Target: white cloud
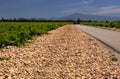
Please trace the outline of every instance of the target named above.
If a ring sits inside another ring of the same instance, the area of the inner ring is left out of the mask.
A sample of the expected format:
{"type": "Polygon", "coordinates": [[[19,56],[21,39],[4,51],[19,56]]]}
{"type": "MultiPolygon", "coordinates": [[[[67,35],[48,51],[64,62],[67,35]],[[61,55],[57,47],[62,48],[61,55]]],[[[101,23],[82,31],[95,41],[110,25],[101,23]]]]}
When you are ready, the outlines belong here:
{"type": "Polygon", "coordinates": [[[93,13],[96,9],[93,7],[86,5],[87,6],[76,7],[64,9],[61,13],[66,14],[81,13],[86,14],[88,14],[86,13],[92,14],[92,11],[93,13]]]}
{"type": "Polygon", "coordinates": [[[82,1],[83,4],[88,5],[90,3],[87,1],[82,1]]]}
{"type": "Polygon", "coordinates": [[[83,0],[82,3],[84,5],[88,5],[94,2],[92,1],[94,0],[83,0]]]}
{"type": "Polygon", "coordinates": [[[84,6],[89,5],[94,1],[92,0],[79,0],[81,1],[77,1],[70,3],[72,2],[68,3],[67,3],[64,5],[63,6],[71,7],[80,6],[84,6]]]}
{"type": "Polygon", "coordinates": [[[65,8],[63,8],[65,9],[61,11],[62,14],[66,14],[81,13],[85,14],[100,15],[109,15],[116,16],[120,15],[120,6],[118,5],[119,6],[115,5],[112,5],[111,7],[111,5],[103,7],[103,6],[100,7],[92,5],[92,3],[95,1],[93,0],[81,0],[78,2],[76,2],[69,4],[70,5],[65,8]]]}
{"type": "Polygon", "coordinates": [[[106,7],[102,7],[97,10],[95,14],[94,12],[94,14],[102,15],[111,14],[116,14],[120,13],[120,6],[108,6],[106,7]]]}
{"type": "Polygon", "coordinates": [[[65,6],[67,8],[63,8],[65,9],[61,11],[62,14],[66,14],[79,13],[86,13],[89,12],[90,14],[92,10],[93,12],[94,7],[93,9],[90,5],[95,1],[93,0],[82,0],[75,2],[66,4],[62,6],[65,6]]]}
{"type": "Polygon", "coordinates": [[[69,9],[65,9],[65,10],[61,12],[67,14],[75,13],[79,11],[79,8],[67,8],[69,9]]]}

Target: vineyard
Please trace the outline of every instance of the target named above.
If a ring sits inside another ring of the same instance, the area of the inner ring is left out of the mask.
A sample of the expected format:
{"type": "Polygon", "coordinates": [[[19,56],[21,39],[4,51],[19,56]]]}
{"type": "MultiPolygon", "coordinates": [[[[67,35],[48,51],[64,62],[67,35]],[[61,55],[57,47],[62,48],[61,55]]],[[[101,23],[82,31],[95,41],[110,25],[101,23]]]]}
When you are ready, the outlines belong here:
{"type": "Polygon", "coordinates": [[[24,44],[28,41],[26,40],[32,39],[32,36],[36,35],[47,34],[48,32],[49,31],[57,28],[66,24],[68,24],[68,22],[0,22],[0,48],[5,47],[3,46],[12,45],[17,46],[26,45],[24,44]]]}
{"type": "Polygon", "coordinates": [[[120,29],[120,22],[109,22],[105,21],[107,22],[80,22],[80,24],[89,25],[94,26],[107,27],[112,28],[116,28],[120,29]]]}

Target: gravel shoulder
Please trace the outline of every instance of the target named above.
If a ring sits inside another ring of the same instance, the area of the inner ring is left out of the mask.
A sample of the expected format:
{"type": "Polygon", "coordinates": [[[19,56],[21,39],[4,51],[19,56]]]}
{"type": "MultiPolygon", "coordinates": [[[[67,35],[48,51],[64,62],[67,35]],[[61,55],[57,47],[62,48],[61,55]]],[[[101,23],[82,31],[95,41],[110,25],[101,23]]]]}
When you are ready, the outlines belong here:
{"type": "Polygon", "coordinates": [[[22,47],[8,46],[1,50],[0,49],[0,54],[1,58],[3,56],[10,58],[10,60],[6,61],[0,61],[0,79],[93,79],[120,79],[120,60],[116,61],[112,61],[111,59],[113,55],[113,54],[110,53],[110,51],[103,47],[99,44],[96,43],[83,32],[79,29],[73,25],[66,25],[50,32],[50,34],[39,36],[35,37],[35,42],[28,45],[22,47]]]}

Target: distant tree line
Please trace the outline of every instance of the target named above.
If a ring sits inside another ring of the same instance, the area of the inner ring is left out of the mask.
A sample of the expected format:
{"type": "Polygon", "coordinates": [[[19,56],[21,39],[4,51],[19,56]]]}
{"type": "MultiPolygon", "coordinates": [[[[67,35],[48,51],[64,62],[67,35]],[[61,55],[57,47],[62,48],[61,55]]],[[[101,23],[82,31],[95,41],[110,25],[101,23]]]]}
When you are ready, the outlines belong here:
{"type": "Polygon", "coordinates": [[[17,18],[12,19],[8,19],[2,18],[1,17],[0,22],[75,22],[72,20],[58,20],[46,19],[31,19],[23,18],[15,19],[17,18]]]}
{"type": "MultiPolygon", "coordinates": [[[[25,18],[21,18],[15,19],[17,18],[9,19],[2,18],[1,17],[0,22],[73,22],[75,24],[79,24],[81,22],[104,22],[108,23],[110,21],[98,21],[86,20],[82,20],[78,18],[77,20],[68,20],[70,19],[66,20],[60,20],[46,19],[42,19],[30,18],[32,19],[25,18]]],[[[116,21],[116,22],[120,22],[120,21],[116,21]]]]}

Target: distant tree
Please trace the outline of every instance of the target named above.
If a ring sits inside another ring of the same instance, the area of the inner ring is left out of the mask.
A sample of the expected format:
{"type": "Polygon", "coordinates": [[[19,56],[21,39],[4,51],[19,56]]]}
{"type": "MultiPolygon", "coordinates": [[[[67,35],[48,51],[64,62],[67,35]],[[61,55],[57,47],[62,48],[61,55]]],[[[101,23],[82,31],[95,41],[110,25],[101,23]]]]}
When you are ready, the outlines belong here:
{"type": "Polygon", "coordinates": [[[1,18],[1,22],[4,22],[6,20],[3,18],[1,18]]]}
{"type": "Polygon", "coordinates": [[[16,18],[15,19],[14,17],[13,22],[16,22],[16,18]]]}
{"type": "Polygon", "coordinates": [[[80,22],[80,19],[77,19],[77,24],[81,23],[80,22]]]}
{"type": "Polygon", "coordinates": [[[105,22],[108,23],[108,21],[105,22]]]}
{"type": "Polygon", "coordinates": [[[91,22],[91,20],[88,20],[88,22],[91,22]]]}

